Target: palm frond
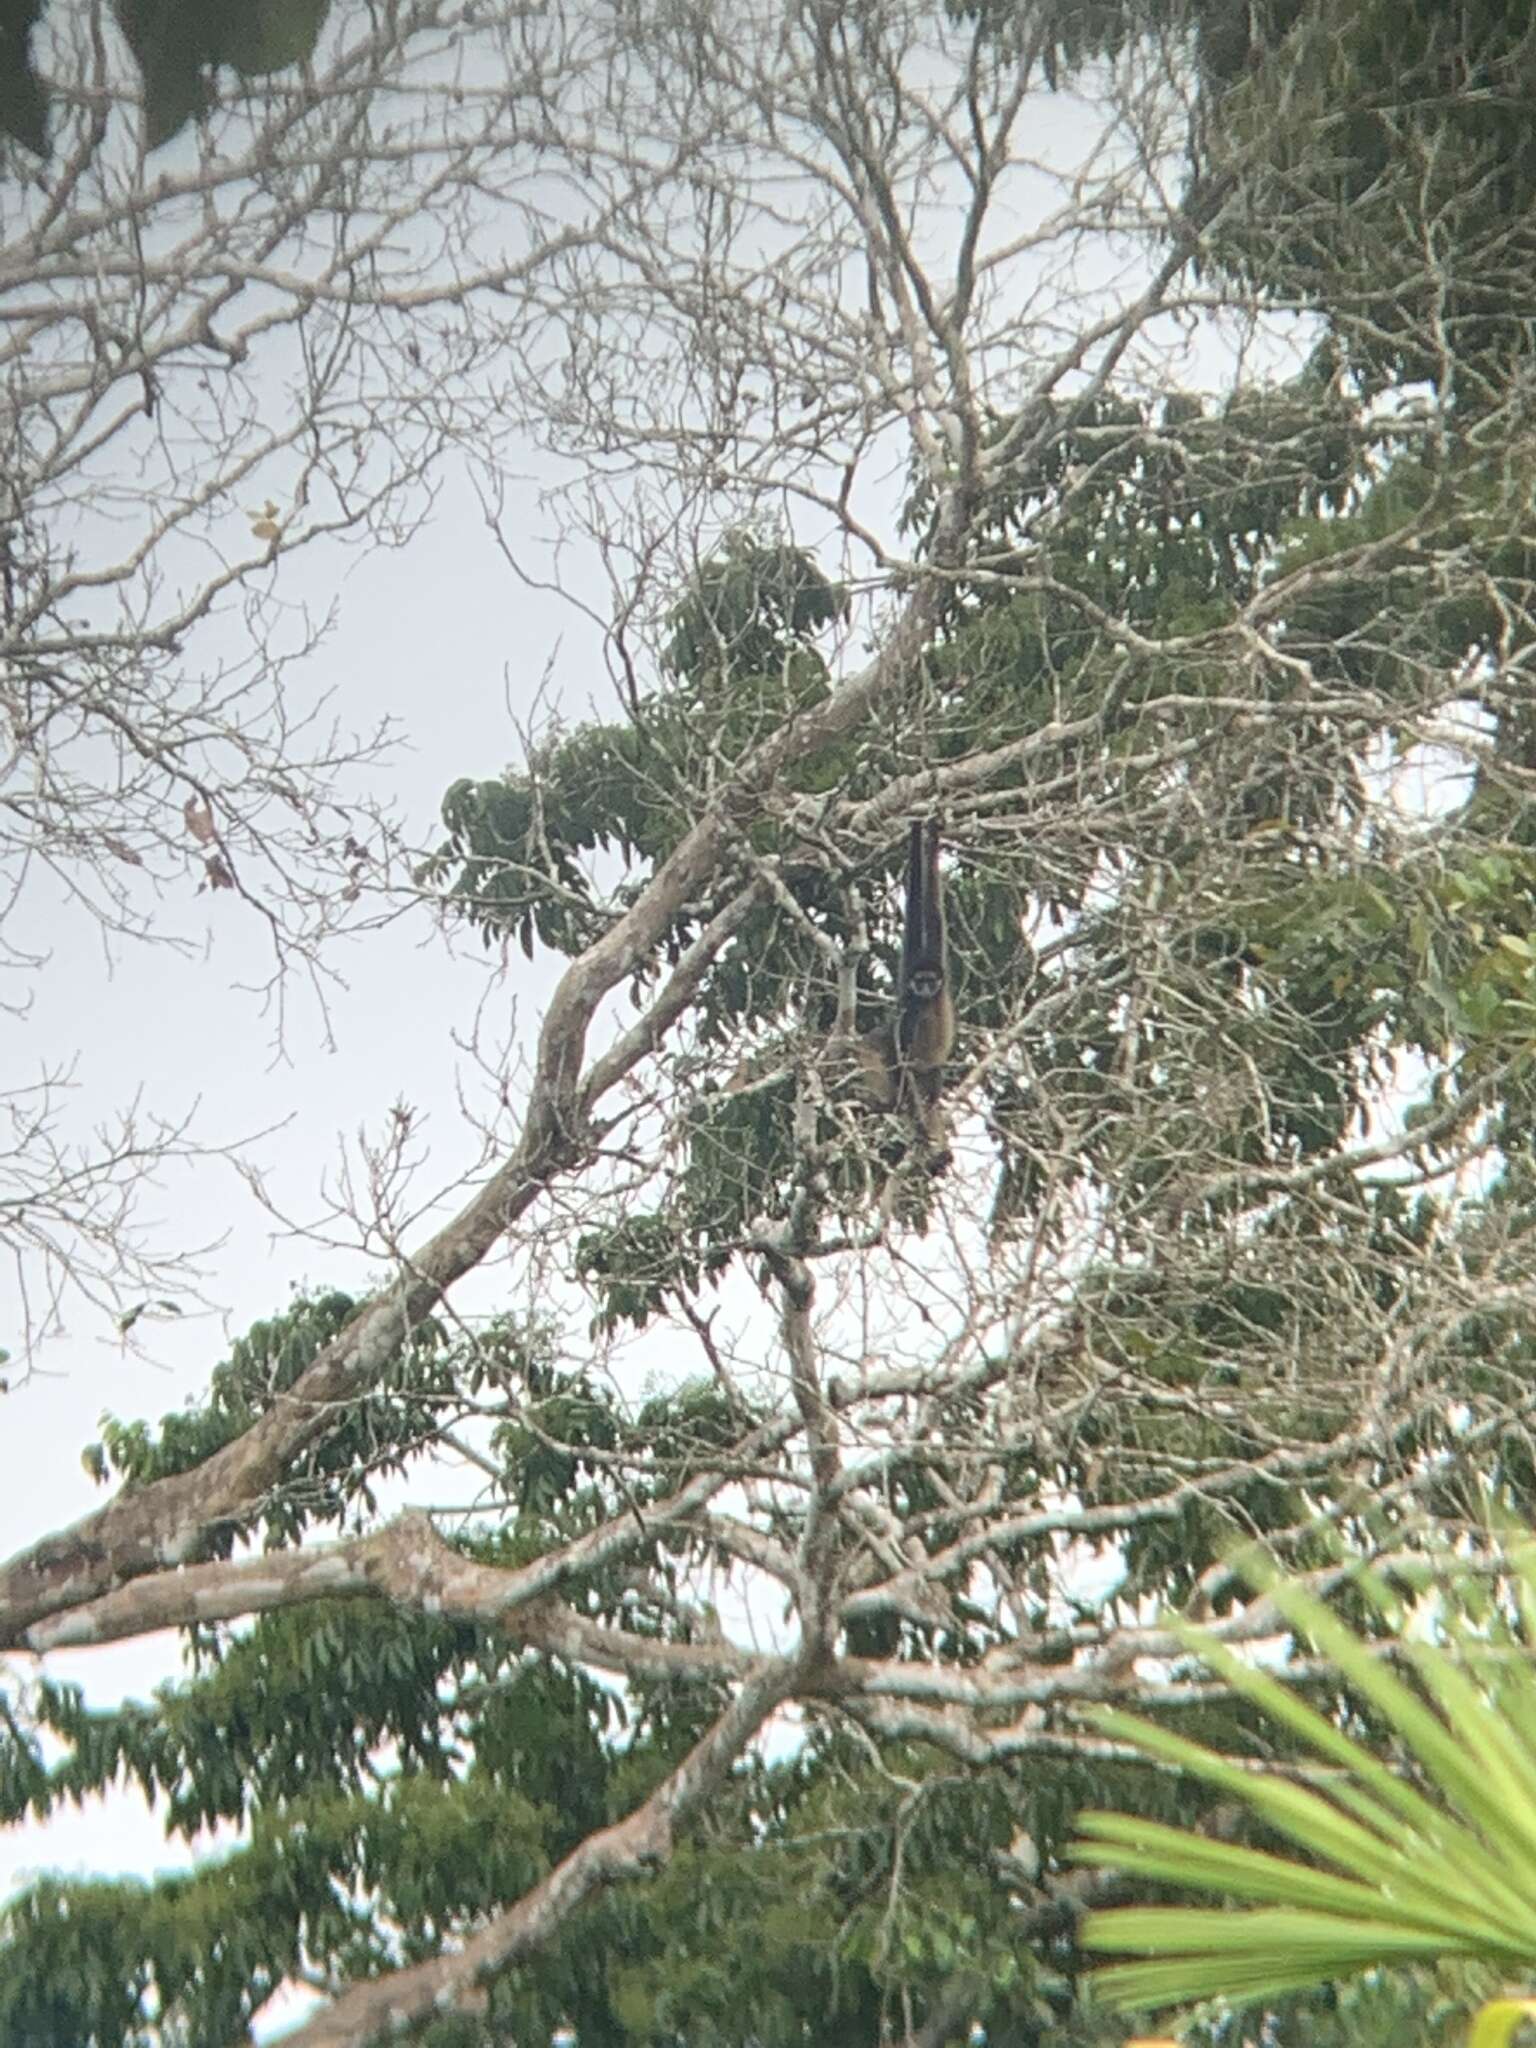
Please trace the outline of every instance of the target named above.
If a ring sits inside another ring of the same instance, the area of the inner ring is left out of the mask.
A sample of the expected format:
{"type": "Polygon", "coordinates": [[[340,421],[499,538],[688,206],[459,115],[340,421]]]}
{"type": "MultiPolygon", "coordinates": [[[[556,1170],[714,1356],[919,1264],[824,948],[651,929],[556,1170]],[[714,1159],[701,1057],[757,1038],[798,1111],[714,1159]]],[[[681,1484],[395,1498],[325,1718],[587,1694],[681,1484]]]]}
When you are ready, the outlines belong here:
{"type": "Polygon", "coordinates": [[[1294,1858],[1117,1813],[1084,1812],[1072,1852],[1077,1861],[1118,1869],[1166,1886],[1218,1894],[1226,1905],[1121,1907],[1088,1915],[1081,1937],[1088,1948],[1142,1958],[1103,1966],[1092,1979],[1098,1995],[1117,2008],[1145,2008],[1210,1999],[1252,2000],[1300,1990],[1370,1967],[1468,1957],[1516,1975],[1536,1970],[1536,1680],[1526,1660],[1536,1599],[1536,1566],[1529,1548],[1510,1563],[1524,1629],[1506,1628],[1502,1643],[1460,1613],[1450,1591],[1438,1642],[1397,1642],[1406,1676],[1306,1590],[1278,1581],[1267,1588],[1280,1617],[1327,1658],[1388,1734],[1394,1755],[1385,1757],[1317,1711],[1274,1671],[1258,1670],[1201,1630],[1181,1630],[1191,1647],[1310,1756],[1310,1782],[1250,1767],[1135,1716],[1108,1709],[1095,1717],[1108,1732],[1240,1803],[1303,1855],[1294,1858]]]}

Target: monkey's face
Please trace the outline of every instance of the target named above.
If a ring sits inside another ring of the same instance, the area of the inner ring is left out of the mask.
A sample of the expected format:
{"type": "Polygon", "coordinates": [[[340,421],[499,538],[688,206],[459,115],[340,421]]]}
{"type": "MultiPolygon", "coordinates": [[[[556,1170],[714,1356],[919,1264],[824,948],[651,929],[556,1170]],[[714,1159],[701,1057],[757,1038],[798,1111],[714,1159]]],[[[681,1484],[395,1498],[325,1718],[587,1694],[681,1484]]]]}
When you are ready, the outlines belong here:
{"type": "Polygon", "coordinates": [[[939,970],[929,967],[921,967],[911,972],[908,984],[910,995],[921,1003],[934,1001],[943,993],[944,979],[939,970]]]}

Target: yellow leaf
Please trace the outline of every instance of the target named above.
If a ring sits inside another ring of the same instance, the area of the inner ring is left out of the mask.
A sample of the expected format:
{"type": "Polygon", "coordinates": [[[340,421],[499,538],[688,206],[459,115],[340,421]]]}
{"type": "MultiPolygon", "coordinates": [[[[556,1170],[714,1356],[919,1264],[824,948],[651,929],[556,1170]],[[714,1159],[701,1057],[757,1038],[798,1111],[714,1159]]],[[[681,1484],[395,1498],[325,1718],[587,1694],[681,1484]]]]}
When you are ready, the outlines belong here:
{"type": "Polygon", "coordinates": [[[1475,2017],[1470,2031],[1468,2048],[1507,2048],[1517,2029],[1522,2023],[1536,2019],[1536,1998],[1507,1998],[1494,2001],[1484,2006],[1475,2017]]]}

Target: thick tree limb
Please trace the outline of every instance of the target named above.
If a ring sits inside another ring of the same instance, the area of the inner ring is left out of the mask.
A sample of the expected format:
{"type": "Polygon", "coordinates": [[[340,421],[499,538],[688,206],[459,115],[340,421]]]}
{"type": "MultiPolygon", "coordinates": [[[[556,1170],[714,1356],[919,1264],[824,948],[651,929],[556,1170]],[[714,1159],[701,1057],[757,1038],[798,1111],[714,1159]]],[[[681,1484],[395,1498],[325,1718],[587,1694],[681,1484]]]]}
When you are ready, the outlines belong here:
{"type": "MultiPolygon", "coordinates": [[[[938,593],[926,584],[913,593],[883,651],[855,678],[752,751],[731,785],[663,864],[628,914],[569,966],[555,991],[540,1035],[533,1083],[521,1139],[508,1159],[464,1209],[411,1258],[408,1273],[372,1301],[247,1432],[193,1470],[121,1495],[71,1527],[28,1548],[0,1569],[0,1644],[15,1642],[34,1621],[99,1595],[135,1576],[194,1558],[206,1537],[253,1507],[300,1450],[324,1432],[335,1405],[352,1401],[376,1380],[407,1338],[457,1281],[476,1267],[551,1181],[585,1157],[583,1071],[587,1031],[602,999],[652,953],[684,904],[703,894],[734,827],[751,817],[786,768],[854,728],[908,679],[931,633],[938,593]]],[[[648,1050],[649,1034],[630,1041],[631,1066],[648,1050]]],[[[604,1072],[609,1086],[622,1077],[610,1061],[604,1072]]]]}

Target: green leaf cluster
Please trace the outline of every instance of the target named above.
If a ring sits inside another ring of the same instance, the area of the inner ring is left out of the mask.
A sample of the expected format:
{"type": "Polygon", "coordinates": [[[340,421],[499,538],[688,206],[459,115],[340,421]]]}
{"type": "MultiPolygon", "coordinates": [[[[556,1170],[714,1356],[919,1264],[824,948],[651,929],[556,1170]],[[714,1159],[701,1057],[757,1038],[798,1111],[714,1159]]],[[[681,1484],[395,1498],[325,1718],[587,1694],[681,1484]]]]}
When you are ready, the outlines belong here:
{"type": "MultiPolygon", "coordinates": [[[[169,140],[210,104],[210,74],[223,66],[248,79],[296,65],[312,56],[332,0],[245,0],[236,8],[211,7],[202,0],[113,0],[114,19],[140,73],[146,146],[154,148],[169,140]]],[[[0,0],[0,131],[40,157],[49,154],[48,105],[45,83],[37,68],[31,38],[43,15],[43,0],[0,0]]]]}
{"type": "MultiPolygon", "coordinates": [[[[492,781],[459,781],[450,788],[441,809],[446,835],[421,873],[491,943],[513,934],[530,956],[536,942],[572,956],[601,935],[613,910],[600,899],[590,868],[592,856],[614,851],[654,869],[696,820],[700,792],[760,740],[827,693],[830,675],[815,641],[844,614],[847,599],[804,550],[744,530],[729,534],[670,613],[659,687],[633,697],[627,719],[556,735],[532,751],[525,771],[492,781]]],[[[687,920],[669,942],[673,959],[693,927],[687,920]]]]}
{"type": "MultiPolygon", "coordinates": [[[[538,1374],[541,1347],[538,1335],[501,1321],[478,1332],[473,1343],[450,1341],[443,1325],[425,1319],[336,1426],[317,1438],[265,1500],[255,1521],[271,1544],[292,1543],[308,1526],[362,1521],[375,1511],[378,1480],[399,1472],[434,1434],[443,1402],[460,1390],[473,1392],[490,1381],[538,1374]]],[[[81,1461],[101,1485],[117,1480],[132,1487],[193,1468],[237,1438],[281,1397],[355,1316],[361,1303],[342,1291],[297,1295],[286,1312],[254,1323],[212,1373],[207,1397],[163,1416],[158,1427],[103,1415],[100,1439],[86,1446],[81,1461]]],[[[210,1555],[227,1555],[242,1531],[230,1526],[210,1541],[210,1555]]]]}

